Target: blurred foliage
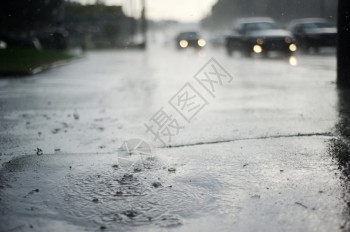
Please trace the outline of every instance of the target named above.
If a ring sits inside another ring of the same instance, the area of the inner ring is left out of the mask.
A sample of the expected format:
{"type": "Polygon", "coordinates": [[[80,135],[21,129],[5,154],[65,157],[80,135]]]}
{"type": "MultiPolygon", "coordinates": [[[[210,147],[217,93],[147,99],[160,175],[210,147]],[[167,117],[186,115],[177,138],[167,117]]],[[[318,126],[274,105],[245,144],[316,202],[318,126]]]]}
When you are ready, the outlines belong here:
{"type": "Polygon", "coordinates": [[[21,48],[34,48],[34,46],[29,46],[27,41],[38,39],[40,46],[35,47],[46,49],[63,50],[72,46],[86,48],[100,48],[124,46],[135,33],[137,25],[136,20],[125,15],[121,6],[115,6],[105,5],[102,1],[98,1],[94,4],[85,4],[61,0],[1,0],[0,15],[0,39],[6,42],[10,48],[18,47],[21,48]]]}
{"type": "Polygon", "coordinates": [[[61,52],[55,51],[48,51],[29,49],[0,49],[0,74],[10,75],[12,74],[16,75],[21,74],[29,74],[35,69],[39,67],[53,63],[57,61],[65,60],[73,58],[74,56],[61,52]]]}
{"type": "Polygon", "coordinates": [[[102,3],[98,3],[90,5],[84,5],[72,2],[70,3],[66,3],[64,9],[64,24],[71,36],[73,41],[80,41],[80,44],[85,48],[97,48],[116,47],[123,46],[136,31],[136,20],[125,15],[121,6],[109,6],[102,3]]]}
{"type": "Polygon", "coordinates": [[[0,15],[0,33],[18,33],[29,32],[38,28],[45,26],[54,24],[62,20],[62,9],[64,0],[1,0],[0,15]]]}

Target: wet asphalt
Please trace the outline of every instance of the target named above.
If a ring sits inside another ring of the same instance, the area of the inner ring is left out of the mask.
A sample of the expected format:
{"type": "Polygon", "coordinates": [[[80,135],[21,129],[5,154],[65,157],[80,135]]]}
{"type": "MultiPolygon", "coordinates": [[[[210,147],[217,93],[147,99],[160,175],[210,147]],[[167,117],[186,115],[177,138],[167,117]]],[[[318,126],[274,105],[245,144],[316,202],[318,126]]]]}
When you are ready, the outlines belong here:
{"type": "Polygon", "coordinates": [[[222,49],[207,48],[201,51],[191,50],[179,51],[165,44],[150,45],[146,52],[135,50],[90,51],[85,57],[70,64],[34,76],[17,78],[4,78],[0,80],[0,140],[1,144],[0,159],[0,231],[258,231],[349,231],[350,220],[347,165],[348,161],[348,93],[336,89],[336,62],[334,53],[326,51],[321,54],[296,54],[297,66],[292,66],[287,58],[227,57],[222,49]],[[189,122],[169,104],[187,83],[198,91],[207,104],[189,122]],[[139,139],[150,143],[152,156],[144,159],[143,167],[127,169],[119,159],[122,143],[130,139],[139,139]],[[194,78],[212,57],[233,79],[216,85],[214,97],[199,84],[194,78]],[[164,144],[154,137],[145,127],[161,108],[182,127],[164,144]]]}

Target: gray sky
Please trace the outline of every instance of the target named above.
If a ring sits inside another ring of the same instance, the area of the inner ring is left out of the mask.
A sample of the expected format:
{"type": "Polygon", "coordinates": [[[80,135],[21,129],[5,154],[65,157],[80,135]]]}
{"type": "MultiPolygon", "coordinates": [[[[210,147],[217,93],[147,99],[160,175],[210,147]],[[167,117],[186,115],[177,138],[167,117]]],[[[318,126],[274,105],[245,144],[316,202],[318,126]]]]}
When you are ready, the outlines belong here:
{"type": "MultiPolygon", "coordinates": [[[[199,20],[205,16],[210,13],[211,7],[218,0],[146,0],[147,12],[147,17],[154,20],[167,19],[173,19],[184,22],[194,22],[199,20]]],[[[141,6],[141,0],[104,0],[105,3],[111,5],[123,5],[124,11],[129,15],[135,15],[136,12],[140,12],[141,6]]],[[[94,3],[96,0],[75,0],[84,3],[94,3]]]]}

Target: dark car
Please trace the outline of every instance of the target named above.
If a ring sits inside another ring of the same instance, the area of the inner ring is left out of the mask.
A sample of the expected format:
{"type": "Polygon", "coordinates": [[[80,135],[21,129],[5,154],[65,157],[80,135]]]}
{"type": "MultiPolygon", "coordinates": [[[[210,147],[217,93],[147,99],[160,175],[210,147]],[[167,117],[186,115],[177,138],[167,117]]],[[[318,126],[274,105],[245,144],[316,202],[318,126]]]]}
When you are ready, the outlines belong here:
{"type": "Polygon", "coordinates": [[[240,51],[244,56],[249,56],[253,53],[261,54],[266,55],[271,51],[276,51],[280,52],[285,55],[291,55],[297,48],[293,41],[294,41],[292,34],[288,31],[280,28],[273,19],[269,18],[245,18],[237,21],[232,34],[226,38],[226,49],[228,54],[231,55],[235,51],[240,51]]]}
{"type": "Polygon", "coordinates": [[[206,43],[206,41],[202,38],[200,36],[197,32],[181,32],[176,38],[176,46],[180,49],[186,48],[190,47],[201,48],[205,47],[206,43]]]}
{"type": "Polygon", "coordinates": [[[316,52],[322,47],[335,47],[336,45],[337,30],[335,26],[334,26],[326,20],[321,18],[308,18],[304,19],[293,20],[289,25],[288,28],[293,34],[295,38],[298,45],[302,50],[307,51],[313,48],[316,52]]]}

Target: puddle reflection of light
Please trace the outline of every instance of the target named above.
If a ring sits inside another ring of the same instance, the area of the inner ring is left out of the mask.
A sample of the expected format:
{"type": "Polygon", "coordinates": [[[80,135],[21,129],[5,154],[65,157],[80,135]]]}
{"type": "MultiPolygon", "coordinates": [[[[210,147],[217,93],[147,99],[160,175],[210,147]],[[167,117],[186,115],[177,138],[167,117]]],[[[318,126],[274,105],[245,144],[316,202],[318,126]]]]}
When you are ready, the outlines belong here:
{"type": "Polygon", "coordinates": [[[298,65],[298,61],[296,57],[292,56],[289,58],[289,62],[291,66],[297,66],[298,65]]]}
{"type": "Polygon", "coordinates": [[[206,54],[204,50],[200,50],[198,53],[198,55],[201,59],[202,58],[206,57],[206,54]]]}

